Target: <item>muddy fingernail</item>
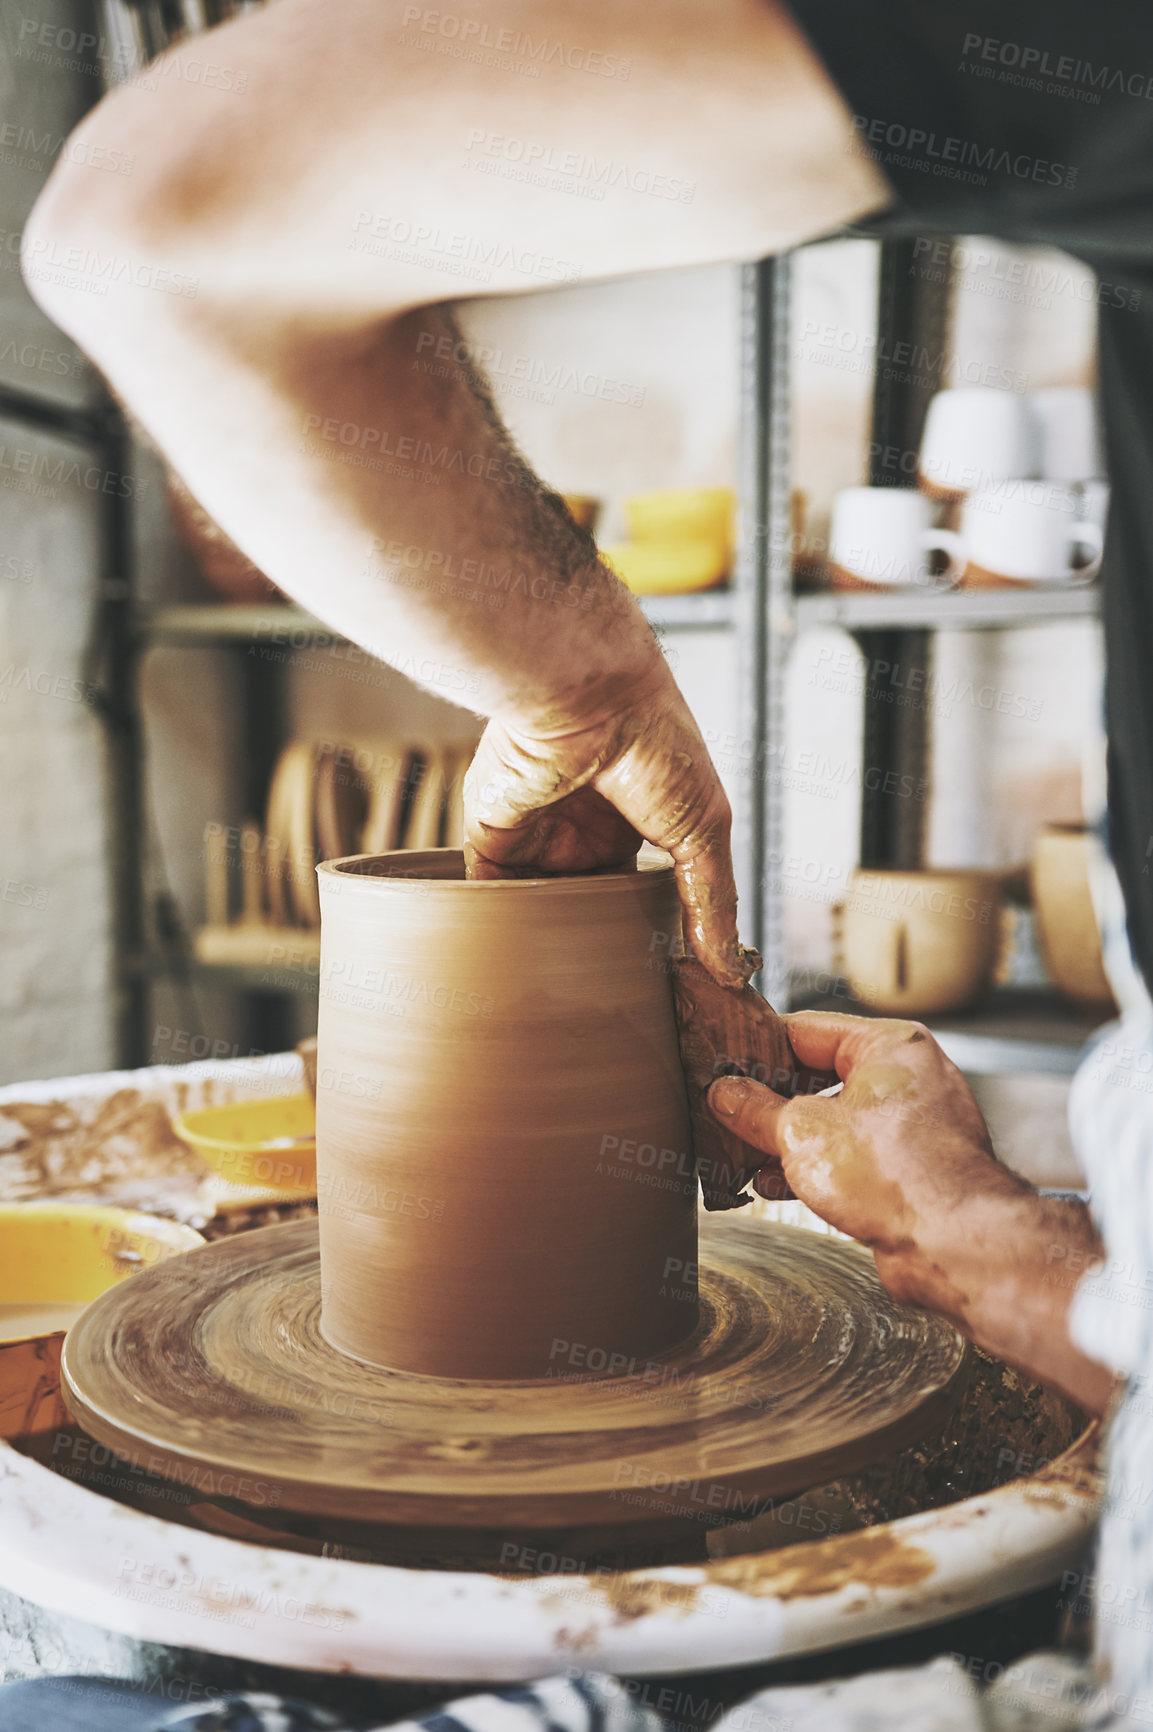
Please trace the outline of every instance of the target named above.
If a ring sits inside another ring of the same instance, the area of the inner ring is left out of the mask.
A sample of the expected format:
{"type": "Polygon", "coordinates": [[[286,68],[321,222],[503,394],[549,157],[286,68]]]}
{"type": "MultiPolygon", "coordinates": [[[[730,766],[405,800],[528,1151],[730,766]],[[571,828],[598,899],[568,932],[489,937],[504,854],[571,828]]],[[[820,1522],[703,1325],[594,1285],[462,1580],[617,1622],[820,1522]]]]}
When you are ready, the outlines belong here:
{"type": "Polygon", "coordinates": [[[760,954],[754,947],[738,944],[737,948],[738,956],[738,966],[746,981],[763,968],[763,960],[760,954]]]}
{"type": "Polygon", "coordinates": [[[727,1117],[735,1115],[746,1101],[750,1099],[757,1085],[744,1078],[722,1078],[713,1084],[708,1093],[708,1101],[711,1109],[718,1115],[727,1117]]]}

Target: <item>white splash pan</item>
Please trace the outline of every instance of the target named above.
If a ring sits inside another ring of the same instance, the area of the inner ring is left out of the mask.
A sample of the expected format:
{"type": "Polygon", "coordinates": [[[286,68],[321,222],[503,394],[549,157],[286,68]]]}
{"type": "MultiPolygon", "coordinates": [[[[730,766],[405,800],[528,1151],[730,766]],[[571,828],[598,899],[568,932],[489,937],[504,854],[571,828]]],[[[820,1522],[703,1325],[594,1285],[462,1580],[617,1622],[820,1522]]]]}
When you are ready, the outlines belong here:
{"type": "MultiPolygon", "coordinates": [[[[503,1681],[537,1677],[573,1664],[638,1676],[724,1668],[804,1654],[921,1627],[1027,1593],[1077,1569],[1096,1519],[1095,1428],[1041,1473],[947,1507],[868,1529],[736,1559],[593,1576],[573,1575],[515,1579],[473,1572],[428,1572],[311,1557],[200,1533],[113,1502],[0,1444],[0,1586],[46,1609],[143,1641],[307,1670],[427,1680],[503,1681]]],[[[19,1100],[100,1098],[127,1086],[150,1098],[170,1099],[178,1081],[183,1105],[195,1106],[199,1090],[217,1100],[249,1091],[264,1066],[274,1094],[300,1085],[290,1058],[280,1054],[267,1061],[237,1061],[58,1080],[0,1089],[0,1108],[19,1100]]]]}

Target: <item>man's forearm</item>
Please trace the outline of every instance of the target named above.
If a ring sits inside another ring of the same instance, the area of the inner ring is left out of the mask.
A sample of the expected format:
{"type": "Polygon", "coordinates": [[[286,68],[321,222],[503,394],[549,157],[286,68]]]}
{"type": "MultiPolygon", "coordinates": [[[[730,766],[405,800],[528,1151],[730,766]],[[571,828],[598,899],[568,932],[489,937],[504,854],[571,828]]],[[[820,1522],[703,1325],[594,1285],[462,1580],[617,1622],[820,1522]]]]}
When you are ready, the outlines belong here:
{"type": "MultiPolygon", "coordinates": [[[[24,230],[28,287],[98,363],[212,516],[276,583],[354,640],[406,668],[439,659],[467,668],[478,708],[548,727],[599,707],[602,683],[657,678],[659,657],[637,606],[521,465],[462,369],[444,377],[420,364],[444,330],[442,301],[460,250],[481,255],[487,294],[763,253],[849,219],[885,199],[881,176],[858,148],[850,114],[786,12],[761,0],[672,0],[655,34],[647,8],[614,0],[496,0],[485,27],[512,40],[592,39],[606,77],[577,73],[550,54],[532,77],[431,53],[404,0],[346,0],[336,29],[326,0],[285,0],[215,31],[214,48],[245,75],[245,99],[166,77],[162,103],[144,82],[122,86],[87,117],[24,230]],[[478,176],[474,144],[510,135],[537,150],[656,165],[690,202],[639,196],[614,176],[601,201],[558,196],[544,176],[478,176]],[[96,149],[117,149],[137,162],[130,184],[76,168],[96,149]],[[94,258],[114,264],[111,293],[88,293],[94,258]],[[192,284],[192,297],[148,290],[159,281],[192,284]],[[686,127],[680,118],[690,97],[704,120],[686,127]]],[[[170,52],[166,73],[201,50],[187,42],[170,52]]]]}
{"type": "MultiPolygon", "coordinates": [[[[516,450],[472,364],[421,365],[438,346],[461,347],[455,323],[445,309],[427,308],[395,318],[351,344],[327,338],[288,353],[256,387],[277,394],[282,434],[273,455],[278,468],[298,472],[298,510],[315,501],[315,558],[296,558],[290,587],[306,604],[387,661],[399,647],[408,662],[421,651],[471,670],[476,710],[514,717],[545,732],[598,716],[630,695],[614,689],[623,672],[631,684],[656,679],[664,672],[658,647],[634,598],[600,560],[591,537],[577,528],[559,498],[543,485],[516,450]],[[338,577],[333,561],[343,541],[349,565],[338,577]]],[[[255,539],[266,533],[253,515],[241,525],[255,539]]],[[[287,570],[288,548],[281,546],[279,564],[287,570]]],[[[243,517],[246,507],[233,491],[233,504],[243,517]]]]}
{"type": "Polygon", "coordinates": [[[1087,1209],[1082,1204],[1042,1197],[1006,1173],[1003,1187],[973,1196],[962,1209],[942,1218],[938,1242],[907,1250],[878,1254],[878,1268],[886,1283],[903,1296],[947,1313],[980,1347],[1044,1381],[1056,1385],[1093,1413],[1105,1411],[1115,1382],[1111,1372],[1077,1348],[1069,1335],[1068,1314],[1079,1276],[1104,1254],[1087,1209]]]}
{"type": "Polygon", "coordinates": [[[424,368],[421,358],[457,333],[448,313],[432,307],[383,321],[365,333],[309,335],[238,321],[224,329],[184,314],[138,322],[130,342],[114,318],[89,335],[94,354],[205,507],[250,558],[324,622],[426,686],[486,714],[511,715],[544,731],[591,719],[621,701],[620,680],[635,688],[663,674],[660,652],[635,600],[597,557],[595,546],[520,458],[470,367],[424,368]]]}

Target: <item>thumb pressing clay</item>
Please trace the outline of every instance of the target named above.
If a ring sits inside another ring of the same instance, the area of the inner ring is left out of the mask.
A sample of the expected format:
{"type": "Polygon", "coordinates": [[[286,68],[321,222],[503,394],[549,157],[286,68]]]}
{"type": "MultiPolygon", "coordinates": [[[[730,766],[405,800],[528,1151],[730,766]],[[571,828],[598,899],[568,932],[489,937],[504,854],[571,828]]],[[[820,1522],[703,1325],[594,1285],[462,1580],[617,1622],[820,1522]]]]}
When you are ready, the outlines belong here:
{"type": "MultiPolygon", "coordinates": [[[[782,1020],[751,984],[739,989],[720,986],[697,959],[686,957],[673,963],[673,982],[681,1061],[684,1070],[693,1144],[705,1205],[709,1211],[734,1210],[754,1200],[743,1192],[759,1169],[778,1165],[775,1159],[756,1149],[718,1122],[705,1100],[710,1086],[720,1075],[748,1076],[782,1094],[792,1095],[797,1067],[782,1020]]],[[[781,1172],[778,1199],[783,1200],[794,1196],[781,1172]]]]}

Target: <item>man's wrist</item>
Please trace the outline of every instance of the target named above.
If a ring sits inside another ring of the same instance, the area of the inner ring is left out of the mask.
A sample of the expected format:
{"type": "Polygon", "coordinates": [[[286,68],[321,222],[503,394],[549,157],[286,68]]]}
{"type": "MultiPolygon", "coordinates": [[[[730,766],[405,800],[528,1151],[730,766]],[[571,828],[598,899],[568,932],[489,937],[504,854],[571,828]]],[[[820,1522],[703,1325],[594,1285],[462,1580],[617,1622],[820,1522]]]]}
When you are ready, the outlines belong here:
{"type": "Polygon", "coordinates": [[[1078,1203],[1043,1197],[1000,1167],[994,1180],[943,1216],[920,1242],[877,1252],[878,1270],[886,1287],[903,1300],[943,1313],[984,1350],[1063,1388],[1094,1411],[1103,1411],[1111,1385],[1110,1374],[1075,1348],[1068,1335],[1068,1312],[1078,1283],[1103,1255],[1088,1209],[1078,1203]]]}
{"type": "Polygon", "coordinates": [[[1020,1248],[1035,1241],[1041,1227],[1040,1208],[1046,1201],[1006,1169],[992,1162],[969,1191],[923,1220],[918,1231],[895,1246],[876,1250],[879,1274],[887,1287],[905,1301],[944,1313],[969,1333],[976,1333],[990,1290],[1017,1274],[1020,1248]]]}
{"type": "Polygon", "coordinates": [[[589,657],[582,656],[578,646],[567,645],[563,666],[555,668],[548,692],[537,689],[535,693],[510,694],[509,701],[494,712],[494,717],[506,727],[542,740],[557,740],[614,725],[623,716],[645,706],[659,704],[663,692],[677,690],[657,641],[637,608],[635,624],[626,617],[613,620],[606,635],[598,632],[599,640],[589,657]],[[603,653],[606,641],[612,645],[612,662],[599,667],[597,652],[603,653]]]}

